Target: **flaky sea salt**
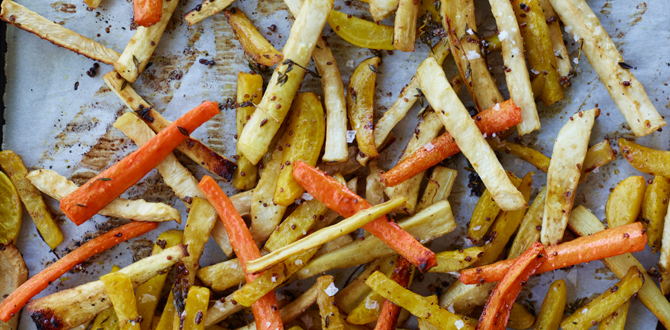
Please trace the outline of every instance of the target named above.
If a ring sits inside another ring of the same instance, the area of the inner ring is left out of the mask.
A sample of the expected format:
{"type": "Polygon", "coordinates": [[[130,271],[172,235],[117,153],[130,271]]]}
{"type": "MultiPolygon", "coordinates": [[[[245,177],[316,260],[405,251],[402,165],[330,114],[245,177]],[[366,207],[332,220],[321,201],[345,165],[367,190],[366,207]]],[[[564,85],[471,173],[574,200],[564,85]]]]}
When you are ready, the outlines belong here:
{"type": "Polygon", "coordinates": [[[368,297],[365,303],[365,307],[368,309],[375,310],[378,308],[378,305],[377,301],[373,300],[370,300],[369,297],[368,297]]]}
{"type": "Polygon", "coordinates": [[[346,135],[347,144],[348,143],[352,143],[354,140],[356,135],[356,131],[354,130],[347,130],[346,135]]]}
{"type": "Polygon", "coordinates": [[[238,268],[238,264],[236,263],[232,263],[230,267],[233,269],[237,269],[238,268]]]}
{"type": "Polygon", "coordinates": [[[460,329],[464,327],[464,322],[462,320],[458,320],[454,323],[457,329],[460,329]]]}
{"type": "Polygon", "coordinates": [[[536,75],[540,73],[538,70],[533,69],[529,70],[534,74],[536,74],[536,75]]]}
{"type": "Polygon", "coordinates": [[[565,32],[570,33],[571,33],[572,29],[572,26],[565,26],[564,28],[565,32]]]}
{"type": "Polygon", "coordinates": [[[302,194],[301,199],[305,200],[306,201],[312,200],[313,198],[313,196],[307,192],[306,192],[302,194]]]}
{"type": "Polygon", "coordinates": [[[447,310],[452,313],[455,313],[454,305],[453,303],[447,307],[447,310]]]}
{"type": "Polygon", "coordinates": [[[152,301],[156,301],[157,299],[154,295],[148,294],[143,294],[142,297],[141,302],[144,303],[150,302],[152,301]]]}
{"type": "Polygon", "coordinates": [[[470,35],[474,35],[474,31],[472,29],[469,29],[465,31],[470,35]]]}
{"type": "Polygon", "coordinates": [[[497,103],[491,108],[494,108],[492,109],[496,111],[500,110],[500,105],[501,104],[497,103]]]}
{"type": "Polygon", "coordinates": [[[295,265],[297,266],[301,266],[303,263],[303,261],[299,259],[295,261],[295,265]]]}
{"type": "Polygon", "coordinates": [[[335,283],[330,283],[330,285],[324,290],[327,295],[331,297],[335,295],[339,290],[338,289],[334,284],[335,283]]]}
{"type": "Polygon", "coordinates": [[[586,314],[588,312],[588,308],[584,308],[581,313],[584,314],[586,314]]]}
{"type": "Polygon", "coordinates": [[[428,151],[432,151],[434,149],[434,145],[430,142],[429,142],[423,147],[428,151]]]}
{"type": "Polygon", "coordinates": [[[269,329],[269,327],[271,324],[272,323],[268,321],[267,320],[265,324],[267,329],[268,327],[269,329]]]}
{"type": "Polygon", "coordinates": [[[354,62],[353,60],[349,60],[346,62],[346,66],[350,68],[354,68],[354,62]]]}
{"type": "Polygon", "coordinates": [[[498,35],[499,41],[501,41],[501,42],[506,39],[509,35],[509,33],[507,31],[503,30],[504,31],[500,31],[500,33],[498,35]]]}
{"type": "Polygon", "coordinates": [[[521,53],[520,52],[519,48],[515,47],[516,48],[513,48],[512,47],[511,52],[513,56],[517,56],[521,53]]]}
{"type": "Polygon", "coordinates": [[[580,63],[579,62],[578,58],[574,57],[576,58],[573,58],[573,62],[576,64],[580,63]]]}
{"type": "Polygon", "coordinates": [[[481,226],[476,226],[472,228],[474,229],[473,230],[477,231],[477,230],[481,229],[481,226]]]}
{"type": "Polygon", "coordinates": [[[471,50],[466,54],[466,58],[469,60],[472,60],[477,59],[481,57],[479,53],[475,50],[471,50]]]}

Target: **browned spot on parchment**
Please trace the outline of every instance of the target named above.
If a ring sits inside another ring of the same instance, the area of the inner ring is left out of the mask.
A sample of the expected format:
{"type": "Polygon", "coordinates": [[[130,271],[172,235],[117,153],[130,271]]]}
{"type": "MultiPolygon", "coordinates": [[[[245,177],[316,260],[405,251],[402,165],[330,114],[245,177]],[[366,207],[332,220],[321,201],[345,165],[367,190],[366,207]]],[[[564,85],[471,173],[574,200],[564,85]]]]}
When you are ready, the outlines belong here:
{"type": "Polygon", "coordinates": [[[612,5],[610,1],[607,1],[603,6],[599,12],[605,15],[609,15],[611,12],[612,5]]]}
{"type": "Polygon", "coordinates": [[[132,250],[133,254],[133,262],[143,259],[150,255],[154,244],[153,242],[147,239],[134,239],[130,245],[130,249],[132,250]]]}
{"type": "Polygon", "coordinates": [[[631,24],[630,25],[631,27],[634,26],[641,21],[642,17],[646,12],[647,8],[647,4],[644,2],[637,4],[635,11],[631,14],[632,20],[631,24]]]}
{"type": "Polygon", "coordinates": [[[76,13],[76,7],[74,4],[62,2],[63,1],[58,1],[51,4],[52,8],[53,8],[58,11],[68,13],[76,13]]]}

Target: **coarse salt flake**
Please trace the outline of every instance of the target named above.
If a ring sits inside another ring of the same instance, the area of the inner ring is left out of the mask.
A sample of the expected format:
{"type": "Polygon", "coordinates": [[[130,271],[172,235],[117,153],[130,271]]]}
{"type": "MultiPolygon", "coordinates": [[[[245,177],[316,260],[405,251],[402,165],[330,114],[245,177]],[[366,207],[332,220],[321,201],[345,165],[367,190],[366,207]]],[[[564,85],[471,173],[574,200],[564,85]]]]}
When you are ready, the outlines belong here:
{"type": "Polygon", "coordinates": [[[496,111],[500,110],[500,105],[501,104],[497,103],[491,108],[494,108],[492,109],[496,111]]]}
{"type": "Polygon", "coordinates": [[[599,172],[599,168],[597,166],[596,168],[592,170],[592,173],[598,173],[599,172]]]}
{"type": "Polygon", "coordinates": [[[356,134],[356,130],[347,130],[346,135],[347,144],[348,143],[352,143],[354,141],[356,134]]]}
{"type": "Polygon", "coordinates": [[[586,314],[588,312],[588,308],[584,308],[581,313],[584,314],[586,314]]]}
{"type": "Polygon", "coordinates": [[[561,56],[559,49],[558,51],[557,49],[554,53],[554,54],[556,57],[561,56]]]}
{"type": "Polygon", "coordinates": [[[305,200],[306,201],[312,200],[313,198],[313,196],[307,192],[306,192],[302,194],[301,199],[305,200]]]}
{"type": "Polygon", "coordinates": [[[155,301],[158,299],[153,295],[149,294],[143,294],[142,297],[141,302],[144,303],[155,301]]]}
{"type": "Polygon", "coordinates": [[[238,264],[236,263],[232,263],[230,267],[233,269],[237,269],[238,268],[238,264]]]}
{"type": "Polygon", "coordinates": [[[536,75],[540,73],[538,70],[533,69],[529,70],[534,74],[536,74],[536,75]]]}
{"type": "Polygon", "coordinates": [[[518,31],[517,28],[513,27],[512,26],[511,31],[516,32],[518,31]]]}
{"type": "Polygon", "coordinates": [[[472,29],[469,29],[465,31],[470,35],[474,35],[474,31],[472,29]]]}
{"type": "Polygon", "coordinates": [[[580,37],[576,34],[574,34],[574,39],[575,41],[579,41],[580,39],[580,37]]]}
{"type": "Polygon", "coordinates": [[[346,62],[346,66],[350,68],[354,68],[354,62],[353,60],[349,60],[346,62]]]}
{"type": "Polygon", "coordinates": [[[500,33],[498,35],[499,41],[501,41],[501,42],[506,39],[509,35],[509,33],[507,31],[503,30],[504,31],[500,31],[500,33]]]}
{"type": "Polygon", "coordinates": [[[272,322],[266,321],[265,326],[266,324],[266,328],[270,327],[271,323],[272,322]]]}
{"type": "Polygon", "coordinates": [[[434,149],[434,145],[430,142],[429,142],[423,147],[427,150],[425,151],[432,151],[434,149]]]}
{"type": "Polygon", "coordinates": [[[472,227],[474,228],[472,229],[476,231],[481,229],[481,226],[475,226],[476,227],[472,227]]]}
{"type": "Polygon", "coordinates": [[[512,48],[511,51],[512,55],[517,56],[521,53],[520,52],[519,48],[515,47],[516,48],[512,48]]]}
{"type": "Polygon", "coordinates": [[[469,60],[473,60],[481,57],[479,53],[475,50],[470,50],[466,55],[467,59],[469,60]]]}
{"type": "Polygon", "coordinates": [[[219,300],[217,300],[213,306],[214,307],[218,309],[222,312],[225,312],[226,310],[226,309],[223,303],[219,300]]]}
{"type": "Polygon", "coordinates": [[[576,64],[580,63],[579,62],[578,58],[574,57],[576,58],[573,58],[573,62],[576,64]]]}
{"type": "Polygon", "coordinates": [[[572,29],[572,26],[565,26],[564,30],[566,31],[564,32],[571,33],[572,29]]]}
{"type": "Polygon", "coordinates": [[[366,299],[365,306],[367,309],[376,310],[378,307],[378,302],[374,300],[370,300],[369,297],[366,299]]]}
{"type": "Polygon", "coordinates": [[[452,313],[455,313],[454,304],[453,302],[452,304],[447,307],[447,310],[452,313]]]}
{"type": "Polygon", "coordinates": [[[487,138],[488,136],[489,135],[485,132],[483,135],[483,138],[487,138]]]}
{"type": "Polygon", "coordinates": [[[299,259],[295,261],[295,265],[297,266],[301,266],[303,263],[304,262],[300,259],[299,259]]]}
{"type": "Polygon", "coordinates": [[[278,276],[272,276],[271,279],[272,282],[275,283],[276,283],[277,277],[278,276]]]}
{"type": "Polygon", "coordinates": [[[328,287],[324,290],[327,295],[331,297],[333,296],[339,291],[337,287],[331,282],[328,287]]]}
{"type": "Polygon", "coordinates": [[[454,323],[457,329],[460,329],[464,327],[464,322],[462,320],[458,320],[454,323]]]}

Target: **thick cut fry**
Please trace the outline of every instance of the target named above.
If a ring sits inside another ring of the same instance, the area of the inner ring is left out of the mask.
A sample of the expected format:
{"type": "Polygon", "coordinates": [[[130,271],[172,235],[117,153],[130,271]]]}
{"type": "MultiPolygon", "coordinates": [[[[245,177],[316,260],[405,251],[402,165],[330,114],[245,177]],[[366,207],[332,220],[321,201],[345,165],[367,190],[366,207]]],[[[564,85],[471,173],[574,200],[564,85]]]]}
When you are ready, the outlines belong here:
{"type": "Polygon", "coordinates": [[[322,276],[317,279],[317,302],[321,318],[322,329],[335,330],[343,330],[346,328],[345,323],[340,314],[339,308],[336,305],[334,297],[333,297],[338,290],[335,286],[333,276],[322,276]]]}
{"type": "Polygon", "coordinates": [[[340,71],[337,63],[330,49],[322,39],[318,39],[317,46],[311,54],[317,69],[321,76],[322,93],[327,114],[326,123],[325,144],[324,153],[322,157],[322,162],[346,162],[348,154],[346,138],[347,122],[347,114],[344,87],[340,71]]]}
{"type": "Polygon", "coordinates": [[[158,227],[157,223],[151,223],[133,222],[107,232],[89,241],[60,259],[33,277],[16,290],[3,301],[0,305],[0,320],[6,322],[15,314],[32,298],[61,276],[77,265],[83,262],[91,257],[104,251],[120,243],[143,234],[158,227]]]}
{"type": "MultiPolygon", "coordinates": [[[[382,309],[376,324],[374,330],[395,330],[401,311],[401,308],[390,301],[384,300],[382,309]]],[[[407,288],[411,282],[413,274],[413,266],[407,260],[400,256],[396,260],[396,265],[391,276],[391,280],[397,283],[402,287],[407,288]]]]}
{"type": "Polygon", "coordinates": [[[45,204],[41,194],[26,178],[27,170],[22,160],[17,154],[10,150],[0,151],[0,165],[11,181],[16,188],[18,194],[33,220],[42,238],[53,251],[63,240],[63,235],[60,229],[53,219],[50,212],[45,204]]]}
{"type": "Polygon", "coordinates": [[[616,311],[623,303],[630,300],[633,295],[640,289],[645,281],[643,274],[634,265],[620,281],[602,294],[574,312],[563,320],[560,325],[562,329],[568,330],[579,329],[590,329],[595,323],[599,322],[616,311]]]}
{"type": "Polygon", "coordinates": [[[441,200],[445,200],[450,194],[456,179],[457,174],[457,170],[452,169],[440,166],[438,166],[433,169],[433,173],[429,179],[421,199],[417,205],[416,212],[418,212],[435,203],[441,200]]]}
{"type": "Polygon", "coordinates": [[[475,122],[470,117],[467,111],[449,84],[440,65],[431,57],[422,62],[417,71],[417,75],[422,91],[439,116],[448,132],[451,133],[456,143],[471,163],[488,189],[491,191],[492,197],[503,210],[507,211],[523,209],[526,205],[521,194],[509,180],[491,148],[487,144],[475,122]]]}
{"type": "Polygon", "coordinates": [[[391,280],[378,271],[377,271],[366,280],[366,284],[376,292],[395,304],[407,310],[414,315],[424,320],[441,329],[475,329],[470,323],[463,322],[460,317],[440,307],[435,299],[426,298],[407,290],[397,283],[391,280]]]}
{"type": "MultiPolygon", "coordinates": [[[[379,320],[378,319],[385,300],[382,296],[375,292],[370,290],[364,290],[369,292],[368,293],[348,315],[347,320],[348,324],[363,325],[379,320]]],[[[391,262],[392,267],[385,267],[383,272],[387,277],[391,277],[394,269],[398,266],[397,262],[398,258],[396,254],[391,262]]],[[[404,260],[403,264],[408,264],[410,268],[412,266],[404,258],[400,257],[404,260]]],[[[406,288],[408,286],[402,286],[406,288]]]]}
{"type": "Polygon", "coordinates": [[[213,15],[230,6],[235,0],[226,0],[214,1],[204,0],[201,4],[197,5],[194,9],[185,14],[185,19],[190,27],[198,23],[208,17],[213,15]]]}
{"type": "Polygon", "coordinates": [[[208,287],[215,291],[223,291],[244,282],[244,274],[239,259],[234,258],[214,265],[201,268],[197,272],[197,277],[208,287]]]}
{"type": "Polygon", "coordinates": [[[375,22],[378,22],[391,16],[393,12],[395,12],[399,4],[399,0],[369,0],[369,6],[370,12],[375,22]]]}
{"type": "Polygon", "coordinates": [[[359,148],[359,152],[368,157],[375,158],[379,157],[379,153],[376,149],[373,133],[374,97],[374,88],[376,84],[377,68],[380,62],[380,57],[373,57],[360,62],[350,77],[347,89],[347,104],[349,120],[352,129],[356,130],[356,140],[359,148]]]}
{"type": "Polygon", "coordinates": [[[628,312],[630,305],[630,299],[620,306],[615,312],[604,319],[598,324],[598,330],[624,330],[626,320],[628,312]]]}
{"type": "MultiPolygon", "coordinates": [[[[300,185],[304,188],[315,198],[331,209],[346,217],[350,217],[359,211],[370,207],[369,203],[348,189],[341,183],[303,162],[296,162],[294,166],[293,174],[300,185]]],[[[374,235],[411,262],[424,273],[436,264],[434,253],[425,247],[409,234],[393,222],[389,221],[387,217],[382,217],[362,227],[367,231],[374,235]]]]}
{"type": "Polygon", "coordinates": [[[624,63],[624,60],[600,22],[585,0],[549,0],[568,30],[574,36],[575,40],[583,43],[582,48],[589,61],[605,86],[619,109],[626,119],[633,133],[638,137],[650,134],[667,124],[654,107],[641,84],[629,69],[625,69],[618,63],[624,63]]]}
{"type": "Polygon", "coordinates": [[[499,31],[508,35],[506,38],[499,37],[502,44],[502,55],[505,68],[505,75],[510,98],[514,100],[515,104],[521,108],[523,121],[517,127],[520,136],[540,129],[540,123],[532,90],[529,76],[524,55],[524,39],[519,32],[519,25],[513,9],[513,3],[505,0],[488,0],[499,31]]]}
{"type": "Polygon", "coordinates": [[[550,164],[550,158],[545,156],[541,153],[529,147],[519,144],[497,139],[489,139],[488,141],[490,146],[496,151],[504,152],[508,154],[511,154],[533,165],[543,172],[547,172],[550,164]]]}
{"type": "Polygon", "coordinates": [[[188,293],[188,298],[186,301],[185,311],[183,326],[179,329],[188,330],[205,330],[205,325],[204,320],[206,319],[210,293],[208,288],[196,286],[191,286],[188,293]]]}
{"type": "MultiPolygon", "coordinates": [[[[163,130],[172,123],[166,119],[147,102],[121,77],[112,71],[104,75],[103,79],[110,88],[124,103],[129,108],[138,114],[151,129],[155,132],[159,132],[163,130]]],[[[216,152],[197,139],[189,137],[176,148],[181,152],[196,163],[201,165],[212,173],[217,175],[227,181],[231,180],[236,167],[234,163],[216,152]]]]}
{"type": "Polygon", "coordinates": [[[1,5],[0,18],[4,21],[26,31],[34,34],[41,38],[49,41],[58,46],[65,48],[92,59],[98,61],[108,64],[112,64],[119,58],[120,54],[92,40],[47,19],[21,5],[9,0],[4,0],[1,5]]]}
{"type": "Polygon", "coordinates": [[[606,214],[608,223],[610,228],[617,227],[635,222],[639,217],[642,210],[642,205],[645,192],[646,180],[641,176],[632,176],[621,181],[614,189],[609,196],[606,206],[606,214]]]}
{"type": "Polygon", "coordinates": [[[548,24],[554,23],[551,19],[545,18],[545,14],[539,0],[525,0],[523,9],[521,6],[522,0],[516,0],[511,2],[523,39],[525,51],[534,78],[540,75],[544,75],[542,92],[534,97],[540,97],[544,105],[550,105],[564,97],[563,88],[561,85],[561,75],[559,75],[557,68],[557,61],[554,52],[548,24]]]}
{"type": "Polygon", "coordinates": [[[336,34],[346,41],[356,46],[364,48],[384,50],[395,50],[393,43],[394,31],[393,27],[379,24],[346,14],[333,9],[328,17],[328,22],[330,26],[336,34]]]}
{"type": "Polygon", "coordinates": [[[584,182],[588,175],[599,167],[604,165],[616,158],[615,150],[610,145],[608,140],[604,140],[588,149],[585,157],[581,175],[580,176],[580,182],[584,182]]]}
{"type": "Polygon", "coordinates": [[[0,242],[0,246],[16,243],[22,226],[22,217],[23,213],[19,195],[15,187],[10,180],[4,173],[0,172],[0,242]]]}
{"type": "Polygon", "coordinates": [[[654,253],[658,252],[661,248],[662,237],[664,230],[664,219],[668,210],[668,202],[670,199],[670,180],[662,176],[655,176],[651,184],[645,190],[642,206],[642,221],[645,225],[646,231],[648,238],[648,244],[654,253]]]}
{"type": "Polygon", "coordinates": [[[416,27],[420,1],[410,0],[399,0],[394,23],[394,40],[393,45],[398,50],[406,52],[413,52],[415,48],[416,32],[416,27]]]}
{"type": "Polygon", "coordinates": [[[444,272],[442,273],[458,271],[468,267],[478,261],[481,256],[482,256],[485,249],[484,247],[470,247],[472,248],[450,251],[446,251],[438,253],[436,255],[438,263],[436,267],[431,268],[428,272],[444,272]]]}
{"type": "Polygon", "coordinates": [[[571,61],[563,39],[563,37],[558,16],[554,10],[549,0],[539,0],[540,5],[543,9],[545,20],[547,20],[548,27],[553,49],[553,52],[556,59],[558,72],[561,77],[568,76],[571,70],[571,61]]]}
{"type": "Polygon", "coordinates": [[[161,21],[163,0],[133,0],[134,17],[134,22],[143,27],[148,27],[157,23],[161,21]]]}
{"type": "Polygon", "coordinates": [[[291,33],[287,42],[282,51],[284,61],[276,67],[261,101],[258,107],[261,111],[255,111],[251,118],[248,122],[238,140],[238,147],[242,152],[252,163],[257,164],[263,156],[267,152],[272,140],[283,122],[291,106],[292,101],[302,83],[305,73],[303,68],[307,66],[312,52],[316,46],[327,17],[333,6],[333,0],[308,0],[303,4],[302,8],[291,29],[291,33]]]}
{"type": "Polygon", "coordinates": [[[632,166],[638,170],[651,175],[670,177],[670,169],[667,165],[670,160],[670,151],[663,151],[645,147],[630,141],[620,138],[618,144],[624,157],[629,163],[632,166]]]}
{"type": "Polygon", "coordinates": [[[315,167],[323,145],[325,135],[324,113],[321,103],[316,94],[312,93],[299,93],[294,100],[286,131],[289,135],[282,140],[284,149],[278,177],[273,200],[276,204],[287,206],[294,203],[304,193],[304,189],[294,180],[292,172],[294,162],[301,161],[315,167]]]}
{"type": "MultiPolygon", "coordinates": [[[[28,270],[21,254],[15,246],[10,244],[0,246],[0,304],[10,294],[22,285],[28,278],[28,270]]],[[[19,314],[18,313],[6,321],[0,321],[0,330],[13,330],[18,329],[19,314]]]]}
{"type": "MultiPolygon", "coordinates": [[[[255,109],[253,104],[258,104],[261,100],[263,89],[263,80],[262,76],[257,74],[240,72],[238,75],[236,114],[236,124],[237,122],[236,136],[239,136],[247,122],[247,120],[253,113],[255,109]]],[[[237,157],[237,166],[233,178],[233,185],[238,189],[245,190],[253,188],[256,184],[258,177],[258,168],[248,160],[238,149],[236,153],[237,157]]]]}
{"type": "MultiPolygon", "coordinates": [[[[670,226],[664,226],[662,238],[662,245],[661,249],[660,258],[658,264],[661,269],[662,278],[661,282],[661,286],[664,293],[670,291],[670,285],[666,282],[669,282],[670,276],[670,226]]],[[[670,213],[669,211],[665,216],[664,222],[669,223],[670,213]]]]}
{"type": "Polygon", "coordinates": [[[542,305],[537,317],[533,330],[558,330],[561,321],[563,317],[563,313],[565,306],[567,296],[566,285],[564,279],[559,279],[551,284],[545,297],[542,303],[542,305]]]}
{"type": "MultiPolygon", "coordinates": [[[[119,328],[118,323],[118,319],[115,312],[113,308],[109,308],[98,314],[93,322],[93,325],[91,326],[91,330],[118,330],[119,328]]],[[[114,265],[112,269],[112,273],[119,270],[118,266],[114,265]]]]}
{"type": "Polygon", "coordinates": [[[534,242],[539,241],[541,229],[542,219],[547,190],[545,185],[537,195],[528,210],[524,216],[512,246],[509,251],[508,258],[515,258],[519,256],[531,246],[534,242]]]}
{"type": "MultiPolygon", "coordinates": [[[[314,259],[306,266],[297,273],[302,278],[307,278],[332,269],[352,267],[369,262],[375,259],[391,255],[396,252],[377,237],[365,236],[361,239],[358,239],[351,243],[337,250],[314,259]]],[[[444,235],[452,231],[456,228],[456,224],[452,214],[450,204],[446,201],[440,201],[413,216],[398,223],[399,227],[406,231],[413,236],[420,242],[425,243],[444,235]]]]}
{"type": "MultiPolygon", "coordinates": [[[[467,238],[476,244],[484,237],[500,213],[500,208],[496,202],[491,197],[490,190],[486,189],[479,199],[472,214],[468,227],[468,233],[467,238]]],[[[507,172],[508,178],[517,189],[521,183],[521,179],[520,179],[510,172],[507,172]]]]}
{"type": "MultiPolygon", "coordinates": [[[[666,328],[670,325],[670,302],[665,298],[652,279],[646,273],[643,266],[629,252],[623,255],[602,259],[603,263],[615,273],[620,278],[624,277],[629,270],[631,266],[636,266],[644,275],[644,283],[638,293],[638,298],[660,321],[666,328]]],[[[605,229],[601,221],[597,218],[583,206],[577,206],[571,214],[569,224],[571,230],[579,236],[593,235],[605,229]]]]}
{"type": "MultiPolygon", "coordinates": [[[[591,236],[586,236],[564,243],[546,248],[548,258],[538,270],[537,274],[577,264],[620,255],[629,252],[637,252],[643,250],[647,240],[642,223],[633,223],[625,226],[610,229],[591,236]]],[[[508,259],[489,265],[462,270],[458,280],[466,284],[473,284],[487,282],[495,282],[501,280],[515,259],[508,259]]]]}
{"type": "Polygon", "coordinates": [[[259,32],[253,25],[242,11],[236,8],[232,8],[229,10],[224,8],[223,13],[232,29],[236,37],[241,44],[247,56],[257,63],[266,66],[272,66],[282,60],[282,54],[273,47],[259,32]]]}
{"type": "Polygon", "coordinates": [[[350,314],[363,300],[372,290],[365,284],[365,280],[374,272],[378,270],[385,274],[392,270],[394,267],[395,260],[397,259],[397,255],[390,255],[390,256],[379,258],[369,263],[362,272],[345,287],[336,293],[335,300],[338,307],[347,314],[350,314]]]}
{"type": "Polygon", "coordinates": [[[480,50],[480,41],[477,35],[474,0],[441,0],[441,6],[442,24],[447,33],[450,48],[455,62],[476,107],[480,111],[493,107],[496,103],[500,103],[504,100],[497,87],[495,80],[489,72],[485,59],[480,50]]]}
{"type": "Polygon", "coordinates": [[[140,330],[140,321],[138,312],[131,278],[127,275],[119,272],[115,272],[100,277],[103,283],[111,301],[116,315],[118,319],[119,330],[140,330]]]}
{"type": "Polygon", "coordinates": [[[251,208],[250,212],[251,218],[251,225],[250,230],[255,241],[260,243],[266,240],[276,228],[279,224],[286,210],[286,206],[279,205],[273,202],[278,182],[278,178],[284,165],[282,162],[284,150],[281,145],[285,139],[282,137],[278,143],[279,145],[271,154],[271,158],[263,170],[259,181],[252,195],[251,208]]]}
{"type": "Polygon", "coordinates": [[[562,240],[576,194],[576,190],[587,149],[592,128],[595,120],[600,114],[600,110],[596,108],[578,113],[572,116],[566,124],[561,128],[555,141],[551,160],[547,176],[547,194],[542,222],[541,241],[548,246],[557,244],[562,240]]]}
{"type": "MultiPolygon", "coordinates": [[[[160,41],[161,37],[175,10],[179,1],[172,1],[162,0],[162,7],[157,10],[161,11],[160,19],[157,23],[147,27],[143,26],[139,26],[118,60],[113,63],[116,72],[130,83],[134,82],[137,78],[145,69],[156,47],[160,41]]],[[[148,1],[157,1],[155,0],[145,0],[148,1]]]]}
{"type": "Polygon", "coordinates": [[[80,225],[91,217],[115,199],[122,193],[136,183],[165,158],[180,143],[184,141],[188,134],[215,115],[219,113],[218,104],[207,101],[190,111],[162,131],[154,138],[136,151],[119,161],[61,200],[60,206],[63,211],[75,224],[80,225]]]}
{"type": "MultiPolygon", "coordinates": [[[[392,169],[382,175],[382,181],[388,186],[394,186],[435,165],[447,158],[461,151],[450,133],[447,132],[434,139],[430,144],[423,147],[413,153],[403,161],[399,163],[392,169]]],[[[521,122],[521,109],[516,106],[511,99],[495,106],[490,109],[484,110],[474,117],[475,123],[481,132],[486,136],[495,136],[499,133],[508,129],[521,122]]]]}

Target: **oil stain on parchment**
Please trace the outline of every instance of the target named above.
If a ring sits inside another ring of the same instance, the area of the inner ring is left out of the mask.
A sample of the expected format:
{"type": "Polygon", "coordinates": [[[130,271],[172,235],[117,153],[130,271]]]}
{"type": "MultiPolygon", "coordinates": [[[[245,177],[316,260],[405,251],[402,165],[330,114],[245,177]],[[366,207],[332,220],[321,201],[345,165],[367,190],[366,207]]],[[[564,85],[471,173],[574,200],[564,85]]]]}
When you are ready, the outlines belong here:
{"type": "Polygon", "coordinates": [[[52,8],[53,8],[57,11],[74,14],[75,12],[76,14],[76,7],[75,5],[70,3],[66,3],[62,1],[56,1],[58,2],[51,3],[52,8]]]}

